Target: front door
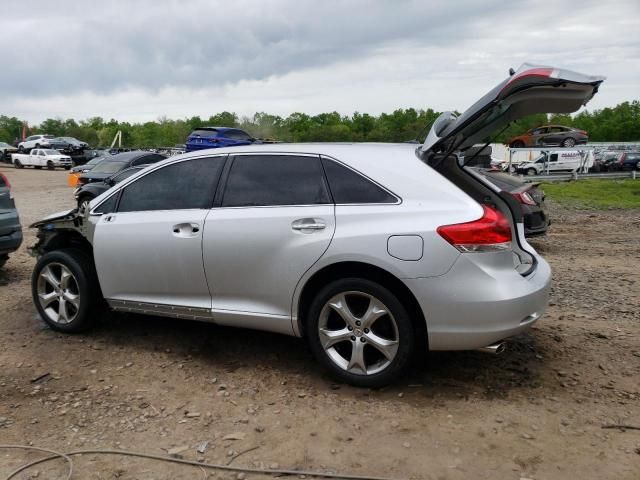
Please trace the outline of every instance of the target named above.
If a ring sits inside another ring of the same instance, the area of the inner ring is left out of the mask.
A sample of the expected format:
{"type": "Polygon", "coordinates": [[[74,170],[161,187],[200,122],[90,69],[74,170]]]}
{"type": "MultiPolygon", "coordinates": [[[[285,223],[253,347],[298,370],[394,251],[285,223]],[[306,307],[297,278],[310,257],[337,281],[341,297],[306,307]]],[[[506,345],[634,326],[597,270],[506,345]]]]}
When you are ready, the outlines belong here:
{"type": "Polygon", "coordinates": [[[202,262],[202,238],[205,220],[212,204],[214,192],[224,161],[224,156],[206,158],[190,159],[162,166],[127,183],[122,187],[117,207],[114,212],[103,213],[96,225],[94,240],[94,255],[102,292],[106,299],[211,309],[211,298],[202,262]]]}
{"type": "Polygon", "coordinates": [[[334,206],[330,199],[319,157],[310,155],[262,154],[234,156],[219,207],[212,210],[206,220],[203,242],[203,256],[206,274],[213,297],[212,305],[214,317],[219,324],[234,324],[290,333],[292,297],[297,284],[306,271],[319,259],[329,246],[335,227],[334,206]]]}

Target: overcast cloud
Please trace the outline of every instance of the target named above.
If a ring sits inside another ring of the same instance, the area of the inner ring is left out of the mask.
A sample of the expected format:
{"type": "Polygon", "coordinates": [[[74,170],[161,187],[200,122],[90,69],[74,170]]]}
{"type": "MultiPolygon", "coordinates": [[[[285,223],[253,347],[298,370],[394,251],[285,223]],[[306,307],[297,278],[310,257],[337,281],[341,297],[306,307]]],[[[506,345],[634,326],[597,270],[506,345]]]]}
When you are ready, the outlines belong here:
{"type": "Polygon", "coordinates": [[[336,110],[346,115],[358,110],[375,114],[401,107],[463,110],[506,76],[509,67],[517,68],[523,62],[548,64],[609,77],[588,108],[600,108],[640,97],[640,2],[633,0],[610,2],[519,1],[501,0],[433,2],[419,1],[213,1],[201,0],[145,1],[23,1],[2,3],[0,10],[0,54],[3,62],[0,78],[0,113],[37,122],[49,117],[82,118],[97,116],[133,121],[153,120],[161,116],[176,118],[198,115],[205,117],[225,109],[246,116],[260,110],[285,116],[295,111],[313,113],[336,110]]]}

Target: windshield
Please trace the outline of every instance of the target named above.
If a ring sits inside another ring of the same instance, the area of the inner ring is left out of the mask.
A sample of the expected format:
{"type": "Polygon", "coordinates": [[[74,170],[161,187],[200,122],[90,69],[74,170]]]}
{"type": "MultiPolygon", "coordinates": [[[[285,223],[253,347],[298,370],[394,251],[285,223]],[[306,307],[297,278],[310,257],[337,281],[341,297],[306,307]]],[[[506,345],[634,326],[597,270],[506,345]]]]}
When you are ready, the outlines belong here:
{"type": "Polygon", "coordinates": [[[126,162],[110,161],[105,160],[105,161],[99,163],[91,172],[94,173],[105,173],[110,174],[118,172],[126,166],[126,162]]]}
{"type": "Polygon", "coordinates": [[[138,172],[142,169],[139,168],[131,168],[133,169],[128,169],[116,175],[115,175],[111,178],[114,183],[118,183],[138,172]]]}

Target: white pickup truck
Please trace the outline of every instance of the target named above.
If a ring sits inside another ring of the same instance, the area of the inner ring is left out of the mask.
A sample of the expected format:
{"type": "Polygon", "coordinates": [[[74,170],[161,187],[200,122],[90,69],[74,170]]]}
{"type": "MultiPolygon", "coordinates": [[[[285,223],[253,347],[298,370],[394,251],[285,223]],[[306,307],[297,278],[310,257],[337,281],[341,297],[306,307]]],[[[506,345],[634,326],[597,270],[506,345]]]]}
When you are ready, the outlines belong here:
{"type": "Polygon", "coordinates": [[[67,170],[72,167],[72,160],[70,156],[62,154],[59,151],[50,149],[33,149],[27,154],[12,154],[12,162],[15,168],[23,168],[26,166],[32,166],[37,169],[44,167],[52,170],[57,167],[62,167],[67,170]]]}

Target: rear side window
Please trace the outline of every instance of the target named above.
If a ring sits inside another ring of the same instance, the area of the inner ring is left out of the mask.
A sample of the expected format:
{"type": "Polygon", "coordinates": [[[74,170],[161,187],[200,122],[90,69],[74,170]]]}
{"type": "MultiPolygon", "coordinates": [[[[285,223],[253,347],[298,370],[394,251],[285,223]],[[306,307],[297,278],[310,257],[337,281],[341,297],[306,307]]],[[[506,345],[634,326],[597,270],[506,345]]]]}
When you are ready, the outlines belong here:
{"type": "Polygon", "coordinates": [[[223,207],[240,207],[261,206],[330,204],[330,199],[326,186],[319,157],[298,156],[290,155],[252,155],[235,157],[227,182],[222,204],[223,207]]]}
{"type": "Polygon", "coordinates": [[[398,199],[376,184],[354,171],[336,162],[323,158],[322,160],[329,184],[329,185],[335,204],[359,204],[382,203],[396,203],[398,199]]]}
{"type": "Polygon", "coordinates": [[[123,189],[118,208],[119,212],[188,209],[199,209],[210,208],[214,192],[224,161],[224,157],[213,157],[185,161],[169,165],[148,174],[130,184],[123,189]]]}
{"type": "Polygon", "coordinates": [[[190,135],[190,137],[196,136],[194,137],[209,138],[216,137],[219,131],[215,130],[194,130],[190,135]]]}

